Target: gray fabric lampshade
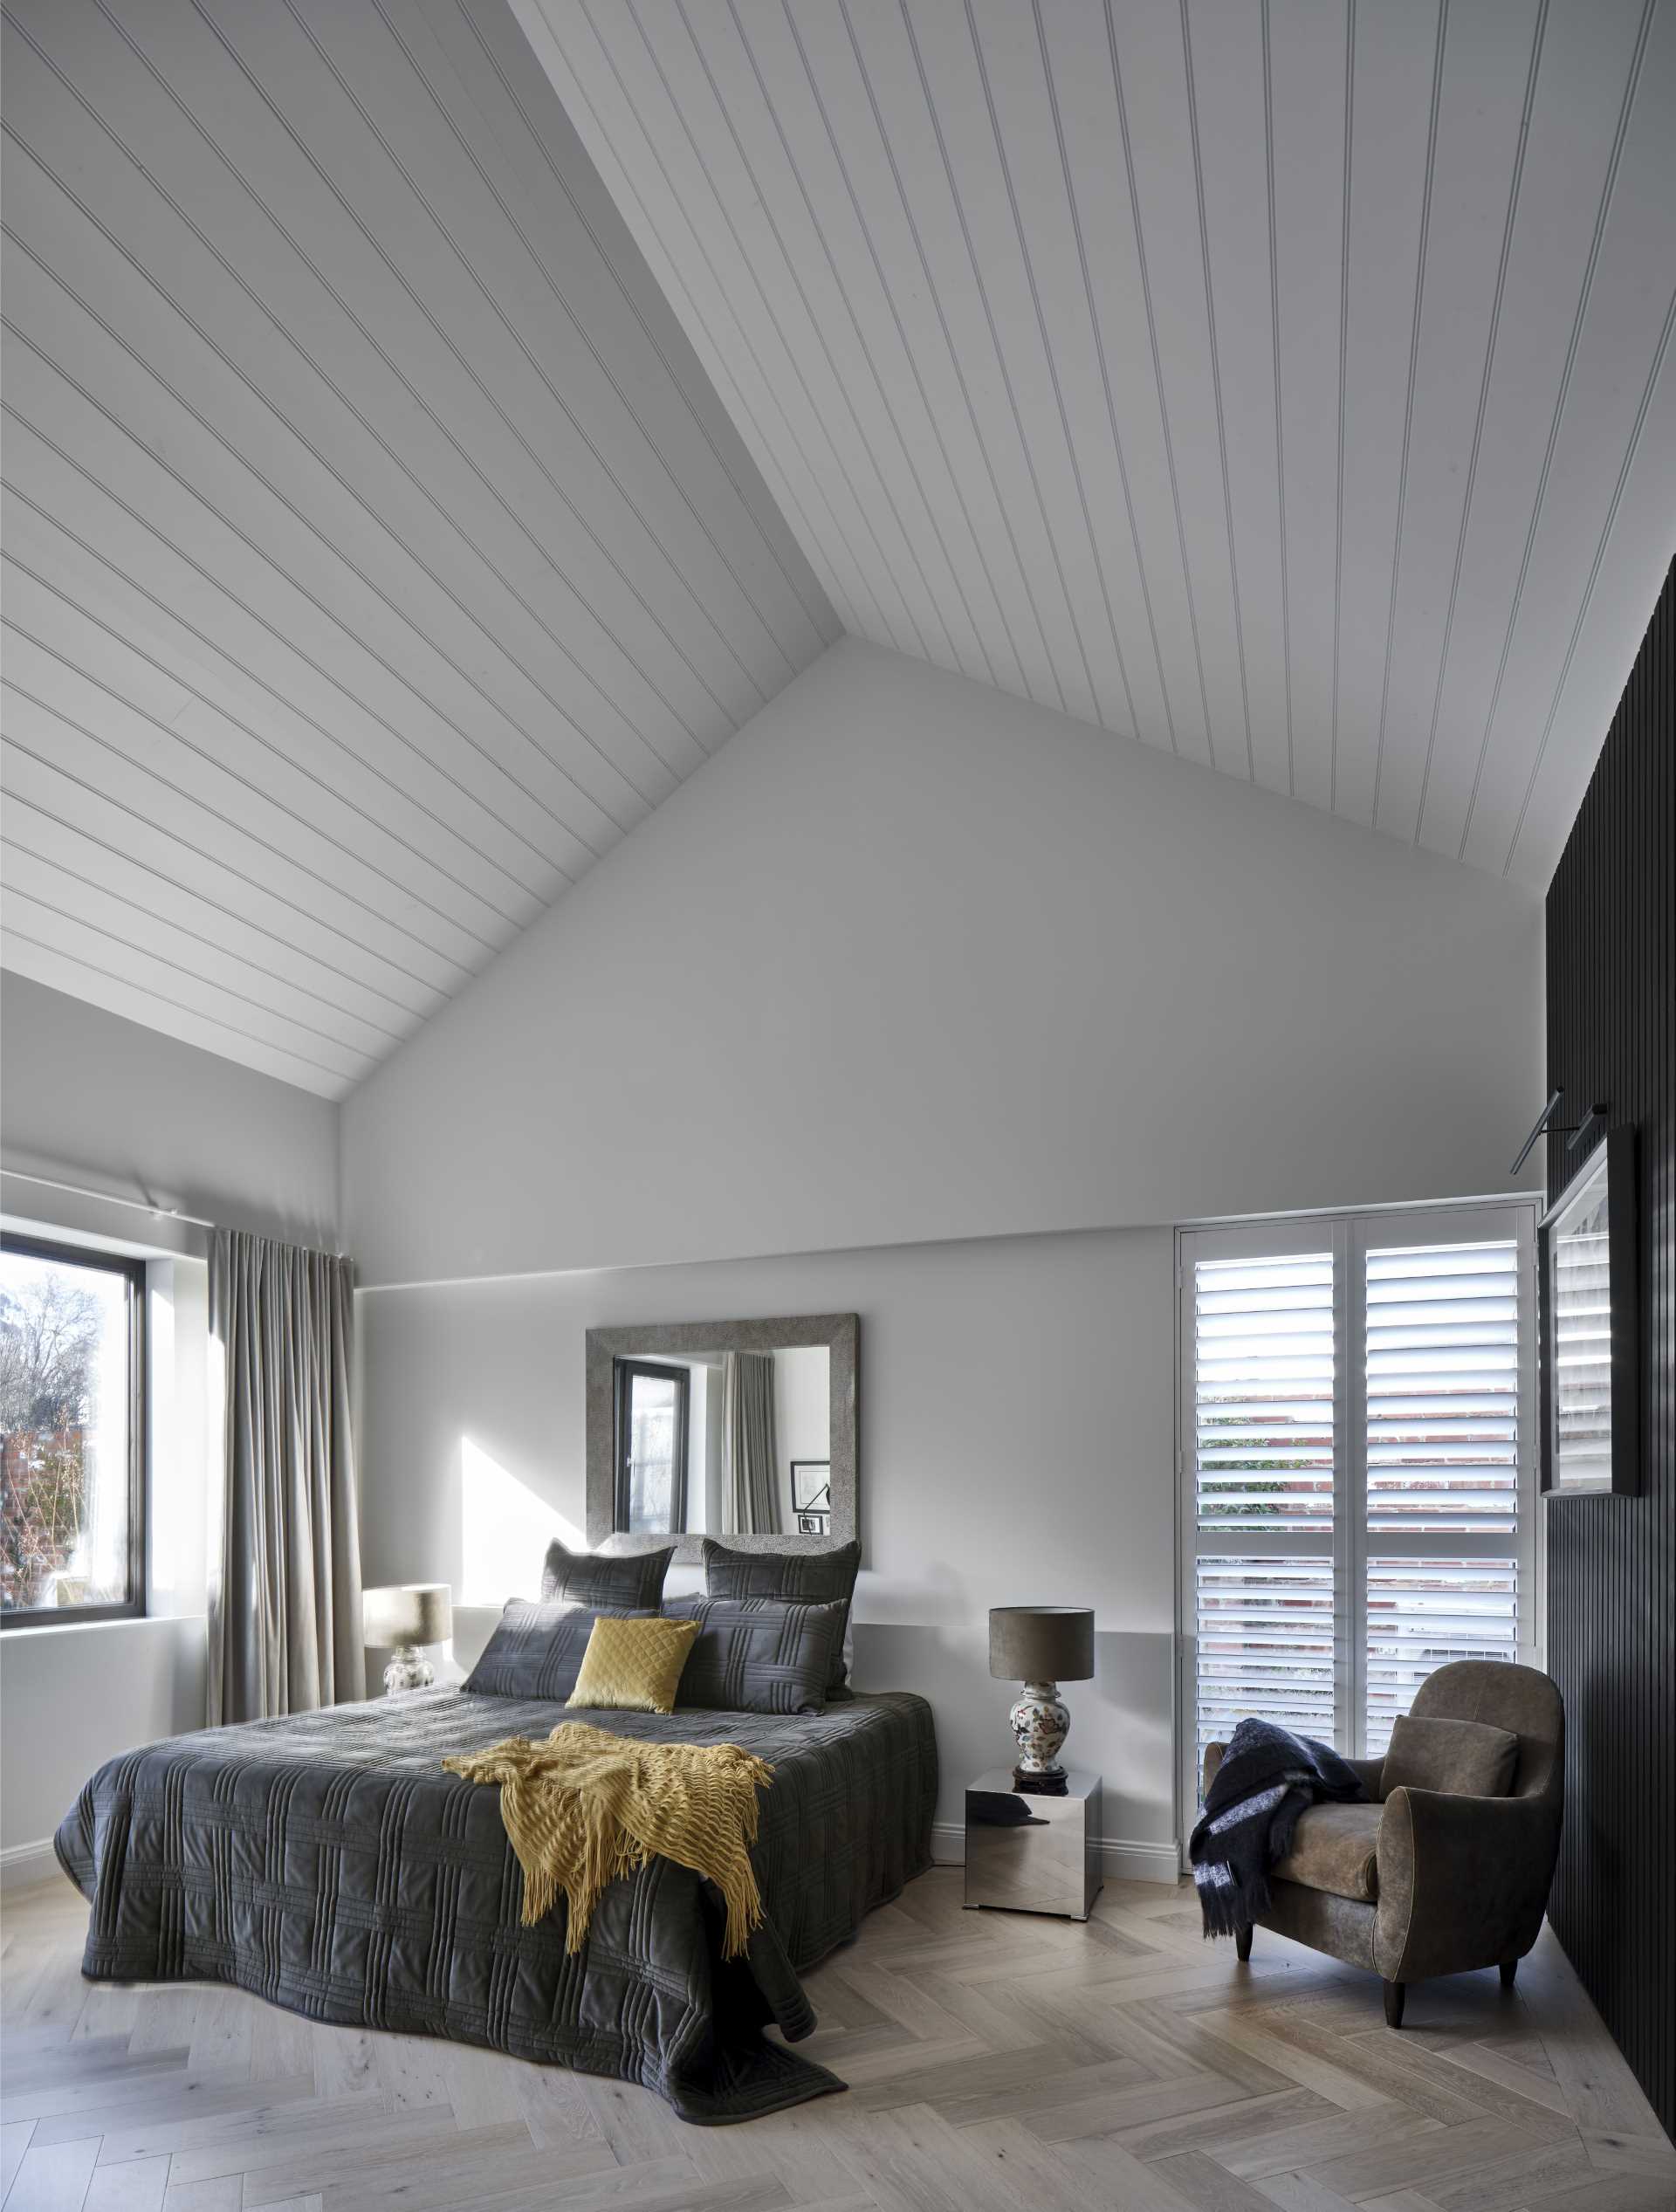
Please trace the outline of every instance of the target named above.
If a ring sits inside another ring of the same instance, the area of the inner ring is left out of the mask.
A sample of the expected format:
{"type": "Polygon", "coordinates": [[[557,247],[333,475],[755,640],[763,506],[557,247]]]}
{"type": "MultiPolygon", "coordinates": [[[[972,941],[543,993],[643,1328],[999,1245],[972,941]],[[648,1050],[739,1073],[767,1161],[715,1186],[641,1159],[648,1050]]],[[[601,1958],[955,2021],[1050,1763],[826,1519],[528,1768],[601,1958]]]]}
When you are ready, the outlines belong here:
{"type": "Polygon", "coordinates": [[[1061,1682],[1090,1679],[1094,1673],[1094,1615],[1090,1609],[1048,1606],[1013,1606],[990,1610],[990,1673],[1004,1680],[1061,1682]]]}
{"type": "Polygon", "coordinates": [[[364,1635],[367,1645],[380,1647],[438,1645],[451,1638],[451,1598],[449,1585],[428,1584],[387,1587],[366,1590],[363,1612],[364,1635]]]}

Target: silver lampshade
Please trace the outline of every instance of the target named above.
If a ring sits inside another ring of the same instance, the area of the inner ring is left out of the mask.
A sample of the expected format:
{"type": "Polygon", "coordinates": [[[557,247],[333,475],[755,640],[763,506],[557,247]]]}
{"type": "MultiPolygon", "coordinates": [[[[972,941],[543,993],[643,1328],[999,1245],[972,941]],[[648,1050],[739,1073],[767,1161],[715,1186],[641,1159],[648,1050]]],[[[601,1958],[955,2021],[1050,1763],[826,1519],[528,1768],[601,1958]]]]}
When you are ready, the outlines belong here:
{"type": "Polygon", "coordinates": [[[393,1648],[437,1645],[452,1638],[450,1587],[441,1583],[383,1587],[365,1591],[363,1604],[364,1641],[369,1645],[393,1648]]]}
{"type": "Polygon", "coordinates": [[[1094,1673],[1094,1615],[1092,1610],[1066,1606],[1010,1606],[990,1610],[990,1673],[998,1680],[1052,1683],[1090,1679],[1094,1673]]]}

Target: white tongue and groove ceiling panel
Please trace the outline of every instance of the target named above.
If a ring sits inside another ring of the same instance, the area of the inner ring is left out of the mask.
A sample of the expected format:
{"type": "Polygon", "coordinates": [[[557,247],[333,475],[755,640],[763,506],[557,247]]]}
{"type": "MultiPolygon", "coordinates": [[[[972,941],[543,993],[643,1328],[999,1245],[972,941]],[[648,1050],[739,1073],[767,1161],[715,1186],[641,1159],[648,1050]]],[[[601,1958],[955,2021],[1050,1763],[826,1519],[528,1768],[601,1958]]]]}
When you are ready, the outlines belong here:
{"type": "Polygon", "coordinates": [[[1544,884],[1564,841],[1676,539],[1676,8],[1636,0],[513,0],[534,48],[847,629],[1466,862],[1544,884]]]}
{"type": "Polygon", "coordinates": [[[4,959],[10,968],[328,1096],[341,1096],[839,634],[832,610],[502,0],[9,0],[3,15],[4,959]]]}

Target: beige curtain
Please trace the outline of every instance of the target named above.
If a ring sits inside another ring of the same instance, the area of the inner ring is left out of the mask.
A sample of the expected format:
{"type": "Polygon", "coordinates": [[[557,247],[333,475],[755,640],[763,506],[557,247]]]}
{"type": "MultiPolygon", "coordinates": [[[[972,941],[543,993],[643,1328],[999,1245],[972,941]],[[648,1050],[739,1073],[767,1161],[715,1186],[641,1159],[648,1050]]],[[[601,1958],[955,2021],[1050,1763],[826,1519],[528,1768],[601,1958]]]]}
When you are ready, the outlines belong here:
{"type": "Polygon", "coordinates": [[[730,1352],[724,1355],[724,1463],[727,1473],[729,1528],[734,1533],[775,1534],[781,1532],[779,1503],[773,1355],[730,1352]]]}
{"type": "Polygon", "coordinates": [[[365,1694],[356,1482],[351,1407],[353,1263],[243,1232],[216,1231],[210,1242],[210,1331],[223,1360],[224,1492],[219,1580],[210,1597],[209,1717],[211,1725],[303,1712],[365,1694]]]}

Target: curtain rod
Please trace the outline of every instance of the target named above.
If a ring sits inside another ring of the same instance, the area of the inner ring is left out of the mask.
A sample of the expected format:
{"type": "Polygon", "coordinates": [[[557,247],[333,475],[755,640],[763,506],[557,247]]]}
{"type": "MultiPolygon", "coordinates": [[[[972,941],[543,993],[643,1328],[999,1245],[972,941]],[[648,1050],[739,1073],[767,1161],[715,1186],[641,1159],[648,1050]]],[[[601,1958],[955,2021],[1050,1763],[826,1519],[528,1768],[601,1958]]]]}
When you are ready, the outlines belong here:
{"type": "Polygon", "coordinates": [[[50,1178],[7,1167],[0,1167],[0,1177],[145,1213],[150,1217],[211,1229],[221,1226],[217,1222],[176,1209],[123,1197],[77,1184],[50,1178]]]}

